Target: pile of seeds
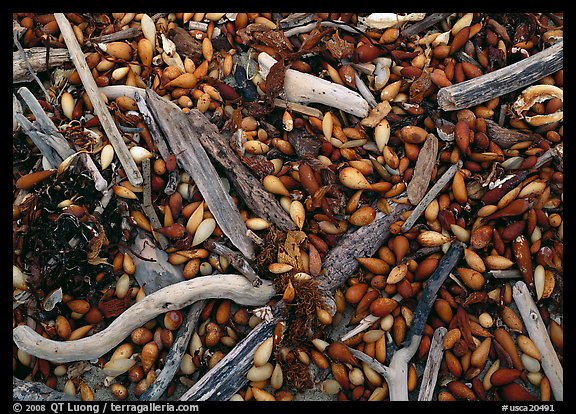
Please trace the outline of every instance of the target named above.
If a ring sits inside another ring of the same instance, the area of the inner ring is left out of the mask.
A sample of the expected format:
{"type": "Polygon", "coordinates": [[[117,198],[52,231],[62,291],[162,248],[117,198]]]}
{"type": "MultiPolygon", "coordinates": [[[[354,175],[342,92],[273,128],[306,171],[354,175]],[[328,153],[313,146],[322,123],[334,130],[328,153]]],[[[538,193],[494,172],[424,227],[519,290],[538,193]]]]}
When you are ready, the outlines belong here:
{"type": "Polygon", "coordinates": [[[551,13],[382,13],[69,13],[64,15],[85,58],[85,70],[76,65],[58,14],[14,13],[14,79],[13,178],[13,377],[86,401],[111,397],[122,400],[185,398],[207,388],[202,382],[224,368],[239,344],[248,344],[247,366],[226,392],[230,400],[291,400],[315,390],[337,400],[393,400],[404,387],[412,400],[562,400],[563,344],[563,76],[562,61],[563,15],[551,13]],[[26,326],[44,339],[62,342],[81,341],[103,331],[139,302],[152,303],[165,286],[219,275],[244,274],[253,290],[273,286],[276,294],[251,305],[214,293],[168,311],[161,309],[96,358],[63,361],[37,352],[16,334],[26,326]],[[229,151],[216,156],[206,149],[217,174],[213,184],[228,194],[255,247],[254,257],[245,257],[219,221],[221,206],[211,205],[180,154],[167,149],[142,97],[150,93],[176,105],[185,114],[201,113],[218,131],[229,151]],[[255,198],[261,189],[269,197],[260,211],[234,183],[239,171],[227,170],[220,159],[233,159],[256,179],[255,198]],[[407,362],[406,384],[397,384],[384,372],[394,355],[417,336],[419,342],[407,362]],[[521,73],[509,79],[509,89],[491,90],[490,74],[531,62],[536,75],[521,73]],[[325,260],[346,238],[363,252],[339,260],[325,260]],[[417,307],[440,272],[445,278],[424,314],[417,307]],[[441,261],[456,244],[464,248],[458,263],[446,272],[441,261]],[[264,340],[250,343],[258,327],[272,324],[264,340]],[[113,138],[100,107],[106,110],[121,139],[113,138]],[[325,288],[333,273],[345,274],[338,287],[325,288]],[[560,59],[560,66],[539,61],[545,53],[560,59]],[[89,379],[97,369],[106,379],[96,384],[89,379]],[[459,85],[471,101],[460,107],[459,85]],[[424,327],[419,335],[412,330],[415,320],[424,327]],[[92,94],[85,73],[97,87],[92,94]],[[432,390],[422,391],[432,375],[432,390]]]}

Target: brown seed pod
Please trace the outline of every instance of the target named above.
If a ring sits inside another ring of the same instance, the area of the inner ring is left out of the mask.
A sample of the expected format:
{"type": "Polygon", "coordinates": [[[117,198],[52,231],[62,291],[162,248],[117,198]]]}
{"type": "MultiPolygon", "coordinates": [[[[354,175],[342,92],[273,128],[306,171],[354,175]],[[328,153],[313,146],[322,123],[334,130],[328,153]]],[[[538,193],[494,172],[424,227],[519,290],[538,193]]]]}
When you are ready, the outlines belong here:
{"type": "Polygon", "coordinates": [[[374,315],[380,317],[384,317],[392,312],[398,306],[398,302],[393,299],[381,297],[374,300],[370,305],[370,312],[374,315]]]}
{"type": "Polygon", "coordinates": [[[458,399],[470,401],[476,400],[476,396],[472,390],[461,381],[452,381],[446,385],[451,394],[458,399]]]}
{"type": "Polygon", "coordinates": [[[331,359],[340,362],[352,365],[353,366],[359,367],[360,365],[357,359],[353,355],[348,347],[344,343],[340,342],[334,342],[326,347],[325,352],[331,359]]]}
{"type": "Polygon", "coordinates": [[[500,395],[504,401],[537,401],[538,399],[525,388],[521,385],[517,383],[513,382],[503,386],[500,391],[500,395]]]}

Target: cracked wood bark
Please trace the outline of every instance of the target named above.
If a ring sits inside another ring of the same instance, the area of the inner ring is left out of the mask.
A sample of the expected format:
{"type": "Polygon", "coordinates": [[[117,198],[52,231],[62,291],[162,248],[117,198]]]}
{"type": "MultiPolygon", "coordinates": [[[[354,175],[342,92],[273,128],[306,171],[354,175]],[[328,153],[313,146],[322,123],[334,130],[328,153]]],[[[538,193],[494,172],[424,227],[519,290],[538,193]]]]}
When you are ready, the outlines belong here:
{"type": "Polygon", "coordinates": [[[23,381],[13,376],[13,401],[79,401],[78,398],[69,395],[62,392],[56,391],[40,382],[35,382],[23,381]]]}
{"type": "Polygon", "coordinates": [[[486,102],[491,99],[504,95],[527,86],[563,68],[563,41],[559,41],[546,49],[527,58],[497,70],[451,86],[440,89],[437,94],[438,106],[445,111],[453,111],[471,107],[486,102]]]}
{"type": "Polygon", "coordinates": [[[161,314],[186,307],[197,301],[209,298],[228,298],[241,305],[252,306],[261,306],[271,299],[275,292],[271,282],[264,283],[256,289],[243,275],[227,274],[220,274],[200,277],[170,285],[155,292],[133,305],[116,318],[107,328],[90,336],[72,341],[57,341],[44,338],[28,326],[20,325],[13,329],[13,340],[17,347],[25,352],[40,358],[57,363],[84,360],[94,360],[105,354],[120,343],[135,329],[161,314]]]}
{"type": "Polygon", "coordinates": [[[183,356],[186,352],[190,339],[194,331],[200,315],[206,303],[206,300],[196,302],[192,305],[188,312],[186,319],[179,330],[167,356],[164,366],[154,381],[139,398],[140,401],[155,401],[159,399],[168,387],[179,367],[183,356]]]}
{"type": "Polygon", "coordinates": [[[550,383],[553,394],[556,401],[563,401],[563,369],[556,352],[551,342],[546,326],[543,321],[539,311],[526,285],[523,281],[519,281],[514,284],[512,291],[514,301],[517,306],[529,336],[536,346],[542,355],[541,362],[543,370],[550,383]]]}
{"type": "MultiPolygon", "coordinates": [[[[13,83],[29,82],[34,80],[33,76],[30,72],[29,68],[25,60],[20,51],[15,51],[13,54],[13,83]]],[[[35,72],[43,72],[49,69],[46,64],[46,48],[42,47],[31,47],[33,48],[23,49],[31,68],[35,72]]],[[[51,67],[61,66],[71,60],[68,52],[66,49],[56,49],[50,48],[48,64],[51,67]]]]}
{"type": "Polygon", "coordinates": [[[77,40],[70,23],[63,13],[53,13],[56,20],[69,52],[72,61],[78,73],[85,90],[94,108],[94,113],[98,118],[103,129],[111,144],[114,148],[116,154],[125,171],[127,177],[131,184],[135,186],[141,186],[143,181],[141,174],[126,145],[107,107],[102,100],[99,93],[98,87],[87,64],[84,54],[77,40]]]}
{"type": "Polygon", "coordinates": [[[256,215],[273,224],[283,231],[297,230],[297,227],[272,194],[265,190],[260,182],[235,154],[227,141],[214,125],[199,111],[193,108],[188,115],[194,124],[194,128],[202,133],[207,138],[200,141],[206,151],[222,168],[235,190],[244,201],[248,208],[256,215]]]}
{"type": "Polygon", "coordinates": [[[434,332],[425,368],[422,377],[418,400],[421,401],[432,401],[433,396],[438,374],[442,360],[444,348],[443,339],[448,330],[444,327],[439,327],[434,332]]]}
{"type": "MultiPolygon", "coordinates": [[[[177,155],[178,164],[189,173],[201,193],[216,221],[223,232],[238,249],[249,259],[254,259],[254,246],[251,240],[247,235],[247,228],[240,215],[238,208],[224,187],[201,142],[211,139],[203,125],[197,122],[198,114],[194,115],[194,110],[187,114],[181,111],[179,107],[163,99],[155,92],[147,89],[146,96],[146,102],[168,141],[172,149],[177,155]]],[[[242,174],[236,170],[235,174],[242,174]]]]}
{"type": "Polygon", "coordinates": [[[282,302],[276,306],[274,317],[269,320],[264,320],[260,323],[243,339],[237,343],[235,347],[193,386],[181,396],[179,400],[186,401],[227,401],[241,388],[247,383],[246,374],[253,365],[253,356],[258,346],[265,340],[272,335],[276,324],[280,319],[278,310],[282,302]]]}
{"type": "Polygon", "coordinates": [[[370,224],[348,232],[341,238],[336,246],[328,252],[322,266],[325,272],[319,280],[319,288],[326,292],[332,292],[349,278],[348,277],[358,269],[359,263],[354,258],[361,257],[369,257],[373,256],[381,245],[386,241],[390,234],[389,229],[390,225],[399,219],[401,214],[411,208],[411,205],[405,204],[391,203],[391,210],[388,215],[378,212],[374,221],[370,224]]]}

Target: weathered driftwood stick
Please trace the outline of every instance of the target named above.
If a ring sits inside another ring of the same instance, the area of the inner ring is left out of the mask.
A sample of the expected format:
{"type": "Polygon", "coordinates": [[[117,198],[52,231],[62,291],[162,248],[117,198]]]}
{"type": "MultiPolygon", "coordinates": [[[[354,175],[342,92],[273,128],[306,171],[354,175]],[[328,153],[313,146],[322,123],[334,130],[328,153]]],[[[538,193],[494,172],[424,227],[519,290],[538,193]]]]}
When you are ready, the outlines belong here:
{"type": "Polygon", "coordinates": [[[412,205],[416,205],[420,202],[426,193],[431,179],[432,170],[433,170],[437,156],[438,150],[438,140],[435,135],[429,133],[419,153],[414,169],[413,177],[408,184],[407,189],[408,198],[412,205]]]}
{"type": "Polygon", "coordinates": [[[100,97],[98,87],[87,64],[83,53],[74,33],[71,25],[63,13],[53,13],[70,54],[72,60],[87,94],[94,108],[94,113],[98,118],[124,169],[127,177],[132,185],[138,186],[142,185],[143,180],[139,170],[128,149],[108,109],[100,97]]]}
{"type": "MultiPolygon", "coordinates": [[[[42,108],[33,94],[25,87],[18,89],[18,94],[22,97],[36,119],[36,127],[18,114],[16,116],[23,128],[37,145],[40,150],[54,168],[58,167],[62,161],[75,153],[68,142],[42,108]]],[[[93,179],[95,187],[98,191],[104,191],[108,188],[108,183],[102,176],[91,157],[86,152],[80,153],[80,159],[93,179]]]]}
{"type": "Polygon", "coordinates": [[[36,98],[27,87],[23,87],[18,90],[18,95],[20,95],[34,116],[38,131],[46,136],[45,143],[55,151],[60,159],[59,163],[74,153],[74,151],[52,121],[41,107],[36,98]]]}
{"type": "MultiPolygon", "coordinates": [[[[142,208],[150,221],[152,228],[161,228],[162,225],[153,206],[152,201],[151,176],[150,159],[144,159],[142,162],[143,188],[143,197],[142,208]]],[[[162,234],[154,231],[154,236],[158,242],[162,250],[166,249],[168,245],[168,239],[162,234]]]]}
{"type": "Polygon", "coordinates": [[[444,348],[443,339],[448,330],[444,327],[439,327],[434,332],[431,343],[425,368],[422,377],[418,399],[420,401],[432,401],[433,396],[438,374],[442,360],[444,348]]]}
{"type": "Polygon", "coordinates": [[[235,269],[239,271],[243,275],[256,287],[261,285],[262,281],[255,271],[241,254],[234,251],[223,244],[217,242],[212,239],[209,239],[204,242],[204,247],[208,250],[225,257],[235,269]]]}
{"type": "Polygon", "coordinates": [[[539,168],[548,162],[549,160],[554,159],[558,160],[558,165],[561,172],[563,169],[563,144],[561,143],[552,148],[548,150],[538,158],[534,168],[539,168]]]}
{"type": "Polygon", "coordinates": [[[411,25],[407,27],[401,31],[401,37],[410,37],[420,33],[440,22],[452,14],[450,13],[432,13],[426,17],[422,20],[411,25]]]}
{"type": "Polygon", "coordinates": [[[133,257],[136,267],[135,278],[143,289],[146,295],[150,295],[160,289],[184,280],[181,268],[171,264],[168,260],[168,254],[164,251],[156,248],[153,240],[143,230],[139,230],[134,242],[132,248],[140,256],[149,260],[144,260],[137,256],[133,257]]]}
{"type": "MultiPolygon", "coordinates": [[[[25,59],[20,51],[13,52],[13,83],[29,82],[35,79],[30,72],[30,69],[35,72],[43,72],[47,70],[46,61],[46,48],[42,47],[33,47],[28,49],[24,49],[25,59]],[[26,59],[29,61],[27,65],[26,59]]],[[[66,49],[58,49],[50,48],[49,55],[48,65],[53,67],[65,64],[71,60],[68,52],[66,49]]]]}
{"type": "Polygon", "coordinates": [[[439,194],[442,189],[454,176],[457,171],[462,165],[461,159],[457,164],[453,164],[435,183],[417,205],[401,227],[401,231],[405,232],[411,229],[414,224],[432,201],[439,194]]]}
{"type": "Polygon", "coordinates": [[[563,368],[559,360],[556,352],[551,342],[546,326],[543,321],[538,309],[526,285],[523,281],[519,281],[514,284],[512,291],[514,300],[517,306],[529,336],[536,346],[542,355],[541,362],[543,370],[550,383],[550,385],[556,401],[563,401],[563,368]]]}
{"type": "MultiPolygon", "coordinates": [[[[170,156],[171,152],[168,147],[160,129],[149,110],[145,102],[145,95],[140,93],[138,91],[134,91],[133,95],[132,95],[136,102],[143,119],[149,130],[152,138],[161,156],[165,161],[170,156]]],[[[133,88],[136,89],[141,89],[139,88],[133,88]]]]}
{"type": "Polygon", "coordinates": [[[80,401],[75,397],[55,390],[40,382],[33,382],[21,380],[13,376],[13,401],[80,401]]]}
{"type": "Polygon", "coordinates": [[[200,315],[207,301],[203,300],[193,304],[189,310],[185,320],[179,330],[166,358],[164,366],[154,381],[139,398],[140,401],[157,401],[168,387],[179,367],[183,356],[186,352],[190,339],[194,331],[200,315]]]}
{"type": "Polygon", "coordinates": [[[319,282],[318,288],[326,292],[332,292],[349,278],[352,273],[359,267],[359,262],[354,259],[361,257],[372,257],[381,245],[386,241],[390,234],[389,229],[390,225],[399,219],[401,214],[409,209],[411,205],[394,203],[392,201],[390,213],[386,215],[380,212],[378,212],[374,221],[368,225],[356,229],[343,235],[336,246],[328,252],[322,265],[325,272],[319,282]]]}
{"type": "Polygon", "coordinates": [[[203,123],[198,122],[198,114],[193,114],[194,110],[189,113],[184,113],[175,105],[163,99],[155,92],[147,89],[146,101],[150,109],[168,141],[173,151],[178,154],[177,159],[180,166],[189,173],[201,193],[216,221],[223,232],[238,249],[249,259],[254,259],[254,247],[252,241],[246,236],[247,228],[240,215],[238,208],[224,187],[220,178],[203,147],[201,142],[207,139],[206,126],[211,123],[207,122],[203,123]]]}
{"type": "Polygon", "coordinates": [[[407,340],[404,345],[408,344],[411,336],[422,334],[426,321],[434,303],[438,291],[448,276],[463,256],[465,246],[462,242],[453,241],[448,251],[442,258],[437,268],[427,280],[425,288],[421,295],[413,315],[413,320],[409,330],[406,336],[407,340]]]}
{"type": "Polygon", "coordinates": [[[89,40],[91,44],[103,43],[107,43],[129,39],[137,38],[141,33],[141,29],[137,27],[133,28],[128,28],[120,31],[105,35],[93,38],[89,40]]]}
{"type": "Polygon", "coordinates": [[[521,142],[534,140],[535,136],[532,134],[530,134],[513,129],[509,129],[501,126],[497,123],[491,120],[487,119],[486,122],[486,134],[497,144],[501,147],[505,148],[509,148],[514,145],[521,142]]]}
{"type": "Polygon", "coordinates": [[[550,74],[560,70],[563,66],[563,41],[560,41],[540,52],[520,61],[486,74],[439,90],[437,94],[437,101],[440,108],[445,111],[452,111],[471,107],[522,88],[531,84],[550,74]]]}
{"type": "Polygon", "coordinates": [[[200,140],[202,145],[211,158],[220,165],[237,193],[243,200],[249,209],[256,215],[268,221],[283,231],[295,230],[298,228],[273,195],[264,189],[262,184],[242,162],[230,147],[229,143],[218,130],[216,126],[209,122],[198,110],[191,110],[188,115],[194,120],[194,124],[201,128],[207,139],[200,140]]]}
{"type": "Polygon", "coordinates": [[[283,108],[306,115],[315,117],[323,120],[323,114],[320,110],[301,104],[293,102],[288,102],[282,99],[274,98],[274,105],[277,107],[283,108]]]}
{"type": "Polygon", "coordinates": [[[369,105],[370,108],[373,108],[377,106],[377,102],[372,92],[354,69],[354,74],[356,87],[361,96],[364,98],[369,105]]]}
{"type": "MultiPolygon", "coordinates": [[[[368,102],[358,93],[344,86],[322,79],[318,77],[291,69],[287,69],[285,74],[284,87],[284,95],[285,99],[292,102],[307,103],[318,103],[337,108],[362,118],[366,117],[370,109],[368,102]]],[[[258,56],[259,72],[265,80],[270,69],[277,61],[266,53],[262,51],[258,56]]]]}
{"type": "MultiPolygon", "coordinates": [[[[401,348],[396,350],[393,354],[388,368],[378,362],[367,356],[363,361],[370,361],[371,367],[381,374],[388,383],[391,401],[408,401],[408,389],[407,385],[408,363],[417,351],[421,340],[424,327],[434,303],[438,291],[441,286],[452,270],[457,264],[461,258],[465,247],[463,243],[457,242],[453,242],[448,251],[441,260],[437,268],[427,281],[425,288],[413,314],[413,321],[404,341],[401,348]]],[[[354,353],[355,356],[359,357],[358,353],[354,353]]]]}
{"type": "Polygon", "coordinates": [[[217,401],[227,401],[243,386],[247,383],[246,374],[253,365],[253,356],[258,346],[265,340],[273,334],[274,328],[280,317],[276,315],[269,320],[263,320],[221,360],[195,384],[178,399],[184,401],[204,401],[208,400],[217,401]]]}
{"type": "Polygon", "coordinates": [[[266,281],[256,289],[244,276],[231,274],[221,274],[196,278],[170,285],[155,292],[133,305],[116,318],[107,328],[91,336],[72,341],[55,341],[43,337],[27,326],[17,326],[13,331],[13,340],[18,348],[34,356],[54,362],[68,362],[80,360],[94,360],[105,354],[122,341],[136,328],[159,315],[168,311],[181,309],[199,300],[210,298],[227,298],[239,304],[249,306],[256,306],[265,304],[275,293],[271,282],[266,281]]]}

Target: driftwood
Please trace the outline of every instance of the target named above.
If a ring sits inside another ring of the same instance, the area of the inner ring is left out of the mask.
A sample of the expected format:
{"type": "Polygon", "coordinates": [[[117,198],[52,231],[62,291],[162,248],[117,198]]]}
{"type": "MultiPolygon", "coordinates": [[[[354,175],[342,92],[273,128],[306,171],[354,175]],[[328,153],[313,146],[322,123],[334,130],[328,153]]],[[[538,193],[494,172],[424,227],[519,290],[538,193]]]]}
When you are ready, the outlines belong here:
{"type": "Polygon", "coordinates": [[[116,154],[125,171],[127,177],[131,184],[135,186],[142,185],[143,180],[139,170],[128,149],[108,109],[100,97],[98,87],[87,64],[84,54],[77,40],[70,23],[63,13],[53,13],[57,22],[69,52],[72,60],[87,94],[94,108],[94,113],[98,118],[104,131],[113,147],[116,154]]]}
{"type": "Polygon", "coordinates": [[[21,380],[13,376],[13,401],[80,401],[75,397],[55,390],[40,382],[33,382],[21,380]]]}
{"type": "MultiPolygon", "coordinates": [[[[209,371],[193,386],[179,398],[183,401],[227,401],[241,388],[248,382],[246,375],[248,371],[253,365],[253,356],[258,346],[265,340],[272,335],[276,324],[280,319],[278,311],[270,320],[264,320],[257,325],[248,335],[235,345],[233,349],[209,371]]],[[[281,302],[274,308],[279,309],[281,302]]]]}
{"type": "MultiPolygon", "coordinates": [[[[341,109],[358,117],[363,118],[367,116],[370,109],[368,102],[358,93],[346,87],[320,78],[316,76],[304,73],[291,69],[287,69],[285,73],[284,88],[284,94],[285,99],[292,102],[307,103],[315,103],[327,105],[336,108],[341,109]]],[[[259,72],[265,80],[270,69],[277,61],[265,52],[261,52],[258,56],[259,72]]]]}
{"type": "Polygon", "coordinates": [[[179,368],[182,358],[187,350],[188,344],[197,324],[200,315],[207,301],[203,300],[193,304],[189,310],[186,318],[179,330],[165,360],[164,366],[154,381],[139,398],[140,401],[157,401],[168,387],[174,376],[179,368]]]}
{"type": "Polygon", "coordinates": [[[201,131],[207,138],[200,141],[206,151],[214,161],[220,165],[237,193],[242,198],[249,209],[256,215],[268,221],[283,231],[295,230],[297,227],[272,194],[265,190],[262,184],[240,160],[233,151],[227,141],[214,124],[210,123],[204,115],[196,110],[191,110],[188,115],[194,124],[196,130],[201,131]]]}
{"type": "Polygon", "coordinates": [[[319,280],[319,288],[327,293],[332,292],[348,279],[358,268],[359,264],[356,258],[373,256],[380,246],[386,241],[390,234],[389,228],[391,224],[398,220],[403,212],[409,209],[411,205],[405,204],[391,203],[391,211],[388,215],[378,212],[374,221],[370,224],[351,231],[342,236],[337,245],[327,253],[322,266],[325,272],[319,280]]]}
{"type": "Polygon", "coordinates": [[[204,244],[204,247],[208,250],[226,258],[234,268],[240,272],[243,275],[256,287],[260,286],[262,283],[261,279],[243,256],[239,253],[234,251],[223,244],[219,243],[212,239],[208,239],[204,244]]]}
{"type": "Polygon", "coordinates": [[[442,360],[444,348],[443,339],[448,330],[444,327],[439,327],[434,332],[431,343],[425,368],[422,377],[418,399],[420,401],[432,401],[433,396],[438,374],[442,360]]]}
{"type": "Polygon", "coordinates": [[[88,41],[92,44],[103,43],[107,43],[125,40],[128,39],[132,39],[138,37],[141,33],[141,29],[137,27],[129,28],[122,30],[109,34],[93,38],[88,41]]]}
{"type": "Polygon", "coordinates": [[[168,254],[164,251],[156,248],[153,240],[140,229],[132,246],[133,250],[146,260],[136,256],[133,259],[136,266],[136,270],[134,276],[147,295],[175,283],[183,282],[182,269],[168,262],[168,254]]]}
{"type": "Polygon", "coordinates": [[[47,71],[50,67],[54,67],[62,65],[70,61],[70,57],[69,52],[65,49],[58,49],[50,48],[48,55],[48,68],[46,64],[47,62],[46,56],[47,54],[46,48],[42,47],[33,47],[31,48],[22,50],[26,57],[25,59],[20,51],[13,52],[13,83],[29,82],[35,79],[30,72],[31,68],[35,73],[47,71]],[[30,66],[30,68],[25,60],[27,59],[30,66]]]}
{"type": "MultiPolygon", "coordinates": [[[[143,188],[143,198],[142,207],[151,224],[152,228],[161,228],[162,226],[152,203],[151,174],[150,159],[144,159],[142,162],[143,188]]],[[[168,246],[168,239],[162,234],[154,231],[154,236],[158,242],[162,250],[165,250],[168,246]]]]}
{"type": "Polygon", "coordinates": [[[400,35],[404,38],[405,37],[410,37],[420,33],[440,22],[448,17],[452,13],[432,13],[422,20],[411,25],[402,30],[400,35]]]}
{"type": "MultiPolygon", "coordinates": [[[[329,307],[332,293],[353,274],[360,264],[354,258],[372,256],[390,235],[389,226],[409,207],[408,205],[392,203],[390,215],[378,213],[374,222],[369,225],[351,231],[342,237],[337,245],[328,254],[323,264],[324,271],[317,279],[319,288],[324,291],[326,300],[329,307]]],[[[179,399],[184,400],[227,400],[243,386],[247,383],[246,374],[252,365],[252,358],[256,349],[260,343],[273,334],[274,325],[279,321],[278,311],[284,306],[282,300],[273,307],[273,318],[268,321],[263,321],[242,340],[211,370],[207,373],[188,391],[179,399]]]]}
{"type": "Polygon", "coordinates": [[[85,360],[94,360],[105,354],[121,342],[136,328],[159,315],[168,311],[181,309],[197,301],[209,298],[228,298],[241,305],[256,306],[265,304],[275,293],[271,282],[264,282],[260,287],[256,288],[241,275],[225,274],[200,277],[170,285],[155,292],[133,305],[116,318],[107,328],[90,336],[72,341],[56,341],[45,338],[28,326],[20,325],[13,329],[13,339],[17,347],[23,351],[40,358],[57,363],[85,360]]]}
{"type": "Polygon", "coordinates": [[[425,210],[428,205],[432,202],[446,184],[453,178],[457,171],[463,164],[461,160],[456,164],[452,165],[436,182],[424,197],[420,201],[411,214],[401,227],[402,232],[405,232],[411,229],[414,224],[425,210]]]}
{"type": "Polygon", "coordinates": [[[563,369],[556,352],[551,342],[546,326],[543,321],[539,311],[526,284],[521,281],[519,281],[514,284],[512,291],[514,301],[518,309],[530,338],[534,343],[542,356],[541,361],[543,370],[550,383],[553,394],[556,401],[563,401],[563,369]]]}
{"type": "Polygon", "coordinates": [[[413,176],[407,187],[407,193],[409,201],[414,205],[417,205],[422,199],[426,193],[431,179],[432,171],[434,167],[438,151],[438,139],[432,134],[429,133],[419,153],[414,170],[413,176]]]}
{"type": "MultiPolygon", "coordinates": [[[[197,114],[192,111],[188,114],[181,111],[179,107],[163,99],[155,92],[149,89],[146,95],[146,102],[168,141],[173,152],[178,154],[177,159],[180,166],[189,173],[201,193],[216,221],[223,232],[238,249],[249,259],[254,259],[254,247],[252,242],[246,234],[247,228],[240,215],[238,208],[224,187],[201,142],[210,139],[207,135],[205,125],[197,123],[198,115],[203,117],[202,113],[197,114]]],[[[242,174],[238,170],[234,174],[242,174]]]]}
{"type": "Polygon", "coordinates": [[[439,289],[463,255],[465,244],[458,242],[453,242],[448,251],[441,260],[438,266],[429,279],[413,314],[412,323],[401,348],[393,353],[389,366],[385,366],[362,352],[350,348],[354,355],[359,359],[367,363],[375,370],[382,375],[388,383],[391,401],[408,401],[407,376],[409,362],[418,349],[422,336],[424,327],[434,303],[439,289]]]}
{"type": "Polygon", "coordinates": [[[439,90],[437,94],[438,106],[445,111],[452,111],[471,107],[530,85],[538,80],[559,70],[563,67],[563,41],[560,41],[540,52],[520,61],[486,74],[439,90]]]}

